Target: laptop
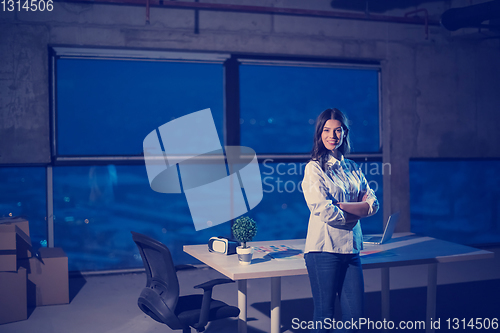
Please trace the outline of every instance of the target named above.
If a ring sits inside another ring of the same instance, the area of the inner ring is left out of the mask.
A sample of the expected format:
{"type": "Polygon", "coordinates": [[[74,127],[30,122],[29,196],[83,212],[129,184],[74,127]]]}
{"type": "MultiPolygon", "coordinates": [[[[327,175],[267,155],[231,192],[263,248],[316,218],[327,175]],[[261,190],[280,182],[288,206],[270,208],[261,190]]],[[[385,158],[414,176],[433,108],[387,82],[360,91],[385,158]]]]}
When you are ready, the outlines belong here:
{"type": "Polygon", "coordinates": [[[363,243],[368,244],[376,244],[378,245],[383,244],[390,240],[392,237],[394,230],[399,218],[399,213],[395,213],[389,217],[383,234],[382,237],[378,236],[368,236],[370,235],[363,236],[363,243]]]}

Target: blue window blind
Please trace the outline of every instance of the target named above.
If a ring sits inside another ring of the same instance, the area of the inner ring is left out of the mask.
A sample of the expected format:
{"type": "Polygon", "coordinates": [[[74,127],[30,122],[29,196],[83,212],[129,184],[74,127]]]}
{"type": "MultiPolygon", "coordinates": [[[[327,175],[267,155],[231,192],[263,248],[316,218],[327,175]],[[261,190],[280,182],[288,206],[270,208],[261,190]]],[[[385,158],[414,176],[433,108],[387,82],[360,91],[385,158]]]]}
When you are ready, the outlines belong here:
{"type": "MultiPolygon", "coordinates": [[[[167,122],[184,115],[207,108],[211,109],[220,138],[222,138],[223,110],[223,68],[221,64],[150,61],[134,61],[79,59],[62,59],[57,60],[57,155],[75,156],[94,155],[137,155],[142,153],[142,142],[148,133],[167,122]]],[[[186,133],[186,135],[200,135],[200,133],[186,133]]]]}
{"type": "Polygon", "coordinates": [[[378,69],[351,69],[279,66],[256,65],[240,65],[240,102],[241,144],[254,148],[257,153],[307,153],[311,151],[314,131],[314,122],[318,115],[327,108],[336,107],[346,113],[351,123],[351,138],[353,145],[353,152],[364,153],[379,152],[379,106],[378,69]]]}

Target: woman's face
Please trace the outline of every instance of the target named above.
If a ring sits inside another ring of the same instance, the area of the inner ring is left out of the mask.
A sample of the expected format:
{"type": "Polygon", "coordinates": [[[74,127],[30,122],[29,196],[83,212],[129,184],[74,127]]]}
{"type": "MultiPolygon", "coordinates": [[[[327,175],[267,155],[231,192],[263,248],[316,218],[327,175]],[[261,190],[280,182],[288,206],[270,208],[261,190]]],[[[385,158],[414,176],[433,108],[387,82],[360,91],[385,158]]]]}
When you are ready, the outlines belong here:
{"type": "Polygon", "coordinates": [[[343,144],[344,133],[341,122],[337,120],[331,119],[325,123],[323,128],[322,135],[322,141],[326,149],[333,151],[339,148],[343,144]]]}

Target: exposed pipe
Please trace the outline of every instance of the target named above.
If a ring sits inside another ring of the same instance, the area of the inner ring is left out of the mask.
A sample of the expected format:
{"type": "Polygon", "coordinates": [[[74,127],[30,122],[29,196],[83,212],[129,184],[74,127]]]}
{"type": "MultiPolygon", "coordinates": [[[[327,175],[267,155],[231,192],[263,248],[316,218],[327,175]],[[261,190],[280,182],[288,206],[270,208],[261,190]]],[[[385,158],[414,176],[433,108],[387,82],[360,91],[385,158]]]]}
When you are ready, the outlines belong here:
{"type": "MultiPolygon", "coordinates": [[[[412,18],[408,17],[401,17],[381,15],[372,15],[344,12],[326,11],[288,8],[253,6],[225,4],[191,2],[160,0],[149,0],[151,6],[167,7],[172,8],[200,10],[223,11],[267,14],[290,15],[298,16],[319,17],[358,20],[408,24],[425,25],[433,25],[440,26],[438,21],[425,20],[417,17],[412,18]]],[[[135,5],[144,6],[144,0],[60,0],[59,2],[103,3],[112,4],[135,5]]]]}
{"type": "Polygon", "coordinates": [[[427,40],[429,35],[428,28],[429,17],[427,9],[419,9],[405,13],[405,17],[407,17],[412,14],[415,14],[419,12],[424,12],[425,16],[425,39],[427,40]]]}

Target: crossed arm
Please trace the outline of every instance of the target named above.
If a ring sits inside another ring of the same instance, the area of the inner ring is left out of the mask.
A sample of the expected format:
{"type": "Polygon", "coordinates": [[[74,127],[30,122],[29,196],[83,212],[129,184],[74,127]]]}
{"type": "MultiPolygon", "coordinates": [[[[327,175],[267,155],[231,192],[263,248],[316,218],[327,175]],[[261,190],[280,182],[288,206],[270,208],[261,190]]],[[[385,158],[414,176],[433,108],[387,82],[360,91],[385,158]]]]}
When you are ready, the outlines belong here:
{"type": "Polygon", "coordinates": [[[366,200],[367,198],[367,193],[363,197],[362,201],[358,202],[339,202],[336,204],[340,209],[344,211],[344,215],[347,223],[354,222],[369,215],[370,206],[366,200]]]}
{"type": "Polygon", "coordinates": [[[328,186],[326,185],[323,172],[317,164],[310,164],[306,167],[305,176],[302,185],[304,195],[313,215],[317,215],[322,221],[331,225],[339,225],[355,223],[362,218],[372,215],[379,208],[373,206],[373,201],[377,201],[373,193],[369,187],[365,186],[366,191],[361,200],[356,202],[337,202],[330,196],[328,186]]]}

